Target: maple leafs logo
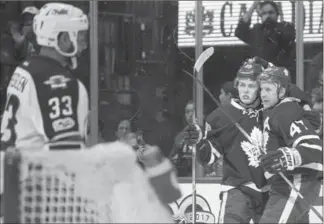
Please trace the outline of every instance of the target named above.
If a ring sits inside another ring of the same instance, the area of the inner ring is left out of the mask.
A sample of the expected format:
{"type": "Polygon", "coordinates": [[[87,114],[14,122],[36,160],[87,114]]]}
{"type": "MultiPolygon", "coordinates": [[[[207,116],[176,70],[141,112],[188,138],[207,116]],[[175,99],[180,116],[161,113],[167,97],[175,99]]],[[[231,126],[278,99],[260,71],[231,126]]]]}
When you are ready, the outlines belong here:
{"type": "Polygon", "coordinates": [[[254,127],[251,133],[250,138],[252,139],[253,143],[252,145],[252,143],[248,141],[244,141],[241,143],[241,147],[247,156],[249,161],[249,166],[256,167],[260,166],[259,165],[259,157],[261,156],[261,152],[260,150],[261,146],[264,150],[269,138],[269,134],[267,132],[263,132],[259,129],[256,127],[254,127]],[[260,147],[255,147],[258,146],[260,147]]]}

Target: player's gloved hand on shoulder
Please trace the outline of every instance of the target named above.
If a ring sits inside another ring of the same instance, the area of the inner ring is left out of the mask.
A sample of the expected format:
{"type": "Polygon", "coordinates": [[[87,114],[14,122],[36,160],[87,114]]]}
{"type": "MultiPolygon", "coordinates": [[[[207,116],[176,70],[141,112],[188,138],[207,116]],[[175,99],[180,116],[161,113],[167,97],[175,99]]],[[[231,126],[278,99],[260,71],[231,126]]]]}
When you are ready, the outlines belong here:
{"type": "Polygon", "coordinates": [[[308,119],[308,121],[313,128],[315,130],[319,129],[321,126],[321,116],[318,112],[310,110],[304,110],[304,114],[303,116],[307,121],[308,119]]]}
{"type": "Polygon", "coordinates": [[[296,98],[300,100],[300,104],[303,108],[306,105],[311,105],[311,100],[309,96],[302,90],[297,86],[294,84],[290,84],[289,87],[288,92],[288,96],[291,97],[296,98]]]}
{"type": "Polygon", "coordinates": [[[282,147],[277,150],[271,151],[270,151],[266,154],[261,156],[260,159],[260,164],[264,169],[264,170],[269,172],[270,173],[274,174],[285,171],[289,171],[293,170],[301,164],[301,158],[299,152],[295,149],[294,148],[282,147]]]}

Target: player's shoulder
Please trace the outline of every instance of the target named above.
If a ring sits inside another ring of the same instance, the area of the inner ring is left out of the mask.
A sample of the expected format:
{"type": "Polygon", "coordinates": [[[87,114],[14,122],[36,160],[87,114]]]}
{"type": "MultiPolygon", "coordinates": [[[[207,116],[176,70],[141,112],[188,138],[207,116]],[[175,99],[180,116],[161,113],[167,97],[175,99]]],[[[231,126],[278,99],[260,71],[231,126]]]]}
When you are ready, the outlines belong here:
{"type": "Polygon", "coordinates": [[[20,64],[19,67],[29,72],[32,77],[35,81],[43,81],[43,82],[51,77],[59,75],[59,76],[63,76],[68,77],[71,79],[74,79],[69,69],[64,67],[58,62],[55,60],[48,57],[42,56],[32,56],[27,59],[20,64]]]}
{"type": "Polygon", "coordinates": [[[33,80],[37,89],[41,86],[48,86],[52,89],[55,89],[59,87],[65,87],[67,83],[78,82],[78,79],[73,76],[71,70],[63,66],[57,61],[48,57],[42,56],[33,56],[28,58],[28,59],[21,63],[20,68],[28,72],[33,80]]]}
{"type": "Polygon", "coordinates": [[[239,108],[240,106],[234,102],[235,105],[234,106],[232,101],[231,103],[225,104],[220,106],[213,111],[207,116],[206,121],[213,127],[220,127],[225,126],[231,123],[233,123],[229,120],[228,115],[234,119],[235,119],[242,116],[241,108],[239,108]]]}
{"type": "Polygon", "coordinates": [[[228,105],[223,105],[221,106],[220,106],[214,110],[207,116],[206,120],[211,122],[211,121],[215,122],[222,119],[224,117],[225,117],[224,111],[226,111],[228,107],[228,105]]]}
{"type": "Polygon", "coordinates": [[[292,121],[300,120],[303,116],[304,113],[303,109],[300,105],[298,100],[293,98],[286,98],[283,100],[276,106],[271,111],[269,119],[270,119],[271,123],[276,124],[288,124],[294,122],[292,121]]]}

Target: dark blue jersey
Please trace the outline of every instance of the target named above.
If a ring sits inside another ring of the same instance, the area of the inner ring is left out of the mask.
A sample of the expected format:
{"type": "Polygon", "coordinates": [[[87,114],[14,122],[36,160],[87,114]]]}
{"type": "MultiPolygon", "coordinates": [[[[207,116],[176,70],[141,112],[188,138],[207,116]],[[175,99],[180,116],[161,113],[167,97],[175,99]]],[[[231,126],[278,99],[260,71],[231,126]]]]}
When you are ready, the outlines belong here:
{"type": "Polygon", "coordinates": [[[207,138],[212,146],[212,153],[206,157],[205,163],[209,164],[213,162],[215,157],[216,159],[223,154],[223,185],[225,185],[237,187],[249,183],[253,183],[259,190],[266,185],[266,181],[263,170],[259,165],[259,158],[261,154],[260,150],[251,143],[249,141],[226,115],[227,114],[231,116],[249,135],[253,139],[260,144],[262,139],[262,130],[259,124],[259,110],[255,109],[246,109],[240,105],[237,101],[232,100],[231,104],[223,106],[222,109],[218,108],[209,115],[206,120],[210,130],[207,138]]]}

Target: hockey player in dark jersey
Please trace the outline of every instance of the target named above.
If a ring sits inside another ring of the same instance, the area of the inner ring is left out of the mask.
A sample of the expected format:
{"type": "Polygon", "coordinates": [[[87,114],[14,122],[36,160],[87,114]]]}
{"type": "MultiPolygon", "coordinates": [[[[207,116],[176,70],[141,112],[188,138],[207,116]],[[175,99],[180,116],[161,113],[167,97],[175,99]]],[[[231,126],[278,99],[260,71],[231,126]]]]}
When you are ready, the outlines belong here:
{"type": "MultiPolygon", "coordinates": [[[[239,94],[239,99],[232,99],[231,103],[215,110],[206,118],[206,130],[210,129],[207,138],[200,141],[197,145],[197,154],[200,161],[203,165],[211,164],[223,154],[223,175],[221,195],[222,201],[219,223],[249,223],[252,218],[256,224],[263,211],[263,207],[266,197],[265,190],[266,182],[263,169],[259,165],[258,159],[261,153],[258,149],[251,144],[229,119],[225,113],[229,115],[246,130],[253,139],[257,141],[262,139],[262,130],[259,126],[258,121],[258,116],[260,107],[259,88],[256,78],[262,72],[262,67],[258,64],[251,62],[247,62],[238,70],[236,78],[234,82],[239,94]]],[[[195,132],[188,131],[188,139],[193,140],[191,144],[196,142],[192,136],[195,132]]]]}
{"type": "Polygon", "coordinates": [[[293,184],[298,191],[303,195],[304,199],[311,205],[314,200],[318,197],[320,191],[323,168],[323,161],[322,142],[307,118],[305,118],[305,112],[296,99],[287,97],[286,93],[290,83],[289,73],[287,69],[280,67],[267,68],[258,78],[261,89],[261,97],[264,108],[263,139],[263,144],[266,154],[261,156],[261,165],[267,171],[266,176],[269,180],[271,188],[270,192],[270,196],[262,217],[259,223],[300,223],[302,216],[309,213],[310,208],[305,205],[302,200],[297,194],[277,173],[282,172],[293,184]]]}
{"type": "MultiPolygon", "coordinates": [[[[218,108],[207,117],[207,130],[210,129],[206,139],[200,140],[200,130],[193,126],[187,130],[186,134],[189,144],[195,144],[198,140],[197,149],[198,156],[202,164],[212,164],[220,155],[224,156],[223,178],[222,189],[222,203],[219,221],[221,223],[249,223],[251,218],[256,224],[262,213],[267,197],[267,193],[261,193],[267,190],[266,181],[264,177],[264,171],[259,165],[259,159],[261,152],[252,144],[245,137],[229,119],[225,114],[229,115],[247,131],[251,138],[261,146],[263,137],[261,128],[262,122],[260,110],[259,87],[256,78],[263,68],[258,64],[269,66],[267,62],[263,60],[267,64],[259,63],[255,58],[250,60],[241,67],[237,74],[235,81],[239,94],[239,99],[232,99],[231,104],[218,108]]],[[[295,86],[292,85],[289,93],[302,99],[302,104],[307,105],[307,98],[303,92],[295,86]]]]}

